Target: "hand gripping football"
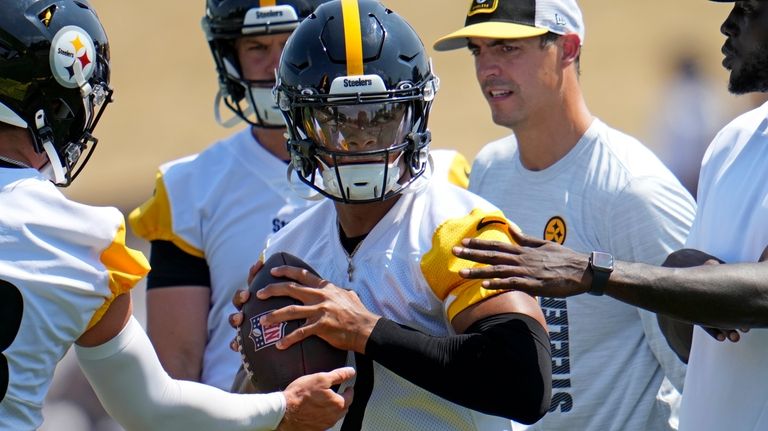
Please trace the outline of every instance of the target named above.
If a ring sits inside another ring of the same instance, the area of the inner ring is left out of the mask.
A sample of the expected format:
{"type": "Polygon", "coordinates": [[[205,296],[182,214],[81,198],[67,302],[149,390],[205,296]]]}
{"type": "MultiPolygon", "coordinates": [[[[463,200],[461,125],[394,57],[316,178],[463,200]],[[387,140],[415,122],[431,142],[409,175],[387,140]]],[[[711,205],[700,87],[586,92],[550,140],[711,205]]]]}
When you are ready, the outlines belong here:
{"type": "Polygon", "coordinates": [[[297,304],[302,305],[299,301],[287,296],[273,297],[263,300],[256,298],[256,292],[269,284],[292,280],[285,278],[278,278],[271,275],[270,270],[275,267],[288,265],[306,269],[312,273],[318,275],[311,267],[300,259],[287,253],[280,252],[269,257],[249,287],[250,297],[242,309],[243,321],[238,333],[238,342],[243,364],[257,392],[264,393],[284,390],[295,379],[304,375],[332,370],[346,365],[347,352],[334,347],[318,337],[312,336],[284,350],[278,350],[274,344],[286,335],[305,324],[305,320],[294,320],[264,327],[259,322],[259,318],[273,311],[289,305],[297,304]]]}

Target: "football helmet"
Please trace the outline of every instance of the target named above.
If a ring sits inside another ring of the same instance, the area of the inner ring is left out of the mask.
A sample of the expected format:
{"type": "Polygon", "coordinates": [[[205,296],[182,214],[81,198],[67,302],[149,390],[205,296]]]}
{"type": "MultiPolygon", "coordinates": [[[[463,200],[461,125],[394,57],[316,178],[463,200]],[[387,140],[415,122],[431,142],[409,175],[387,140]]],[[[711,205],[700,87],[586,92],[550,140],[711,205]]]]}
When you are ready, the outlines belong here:
{"type": "Polygon", "coordinates": [[[296,171],[300,180],[327,197],[345,203],[363,203],[381,201],[397,195],[424,173],[428,165],[428,147],[431,139],[427,124],[430,108],[439,86],[439,81],[432,71],[431,62],[418,35],[404,19],[378,2],[369,0],[335,0],[322,5],[295,30],[283,50],[275,89],[277,102],[285,117],[288,129],[291,169],[296,171]]]}
{"type": "Polygon", "coordinates": [[[235,126],[241,119],[254,126],[268,128],[284,128],[285,124],[281,114],[274,101],[272,89],[275,83],[274,79],[264,80],[248,80],[244,78],[234,42],[240,37],[282,33],[288,33],[294,30],[298,23],[314,11],[316,7],[328,0],[207,0],[206,13],[202,20],[202,26],[207,38],[216,67],[219,79],[219,88],[214,106],[214,111],[217,122],[227,127],[235,126]],[[221,119],[220,106],[222,102],[237,116],[225,121],[221,119]]]}
{"type": "Polygon", "coordinates": [[[37,152],[45,152],[49,160],[45,170],[51,170],[52,181],[61,186],[68,186],[83,169],[98,141],[92,134],[105,108],[111,100],[112,91],[109,85],[109,47],[107,37],[95,12],[86,0],[18,0],[4,3],[0,17],[0,122],[29,129],[37,152]]]}

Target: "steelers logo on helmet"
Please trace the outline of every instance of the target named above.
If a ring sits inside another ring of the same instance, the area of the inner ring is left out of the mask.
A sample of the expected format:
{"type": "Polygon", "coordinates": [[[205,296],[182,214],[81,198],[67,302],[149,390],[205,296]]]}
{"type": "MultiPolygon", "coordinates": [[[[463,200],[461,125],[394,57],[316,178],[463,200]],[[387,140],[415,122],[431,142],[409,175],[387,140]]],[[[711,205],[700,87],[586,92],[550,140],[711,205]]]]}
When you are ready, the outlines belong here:
{"type": "Polygon", "coordinates": [[[293,30],[299,20],[296,10],[291,5],[278,5],[274,6],[266,6],[249,9],[244,15],[242,32],[244,35],[256,33],[273,33],[293,30]]]}
{"type": "Polygon", "coordinates": [[[428,113],[438,88],[438,79],[432,72],[431,63],[417,34],[401,17],[378,2],[369,0],[336,0],[324,4],[299,25],[285,47],[278,72],[276,98],[288,125],[292,167],[300,180],[328,198],[345,203],[364,203],[385,200],[401,193],[419,179],[428,167],[428,148],[430,136],[427,126],[428,113]]]}
{"type": "Polygon", "coordinates": [[[76,26],[65,26],[58,31],[51,42],[50,63],[53,75],[59,84],[67,88],[75,88],[84,85],[93,74],[95,67],[94,61],[95,57],[95,49],[93,41],[86,31],[76,26]]]}

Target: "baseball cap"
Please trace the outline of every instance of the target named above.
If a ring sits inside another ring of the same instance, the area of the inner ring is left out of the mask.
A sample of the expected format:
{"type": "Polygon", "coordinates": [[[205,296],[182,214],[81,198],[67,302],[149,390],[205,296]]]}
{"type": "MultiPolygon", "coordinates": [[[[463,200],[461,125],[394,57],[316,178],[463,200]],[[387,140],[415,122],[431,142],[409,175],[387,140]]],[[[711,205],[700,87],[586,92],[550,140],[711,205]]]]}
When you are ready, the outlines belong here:
{"type": "Polygon", "coordinates": [[[434,50],[443,51],[463,48],[467,46],[467,38],[474,37],[500,39],[512,39],[532,37],[551,32],[562,35],[572,33],[578,34],[583,45],[585,30],[581,11],[575,0],[472,0],[466,19],[464,27],[437,40],[434,45],[434,50]]]}

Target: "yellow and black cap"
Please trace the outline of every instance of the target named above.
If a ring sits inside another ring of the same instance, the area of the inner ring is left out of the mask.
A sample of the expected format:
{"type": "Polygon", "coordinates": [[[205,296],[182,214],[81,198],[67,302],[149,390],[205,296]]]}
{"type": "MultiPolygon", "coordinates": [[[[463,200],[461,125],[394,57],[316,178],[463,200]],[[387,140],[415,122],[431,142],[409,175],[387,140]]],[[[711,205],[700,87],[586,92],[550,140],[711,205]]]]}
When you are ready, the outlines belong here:
{"type": "Polygon", "coordinates": [[[550,32],[558,34],[578,34],[583,45],[585,32],[582,14],[576,0],[472,0],[466,19],[464,27],[439,39],[434,45],[434,50],[443,51],[463,48],[467,47],[467,39],[471,37],[501,39],[514,39],[538,36],[550,32]]]}

